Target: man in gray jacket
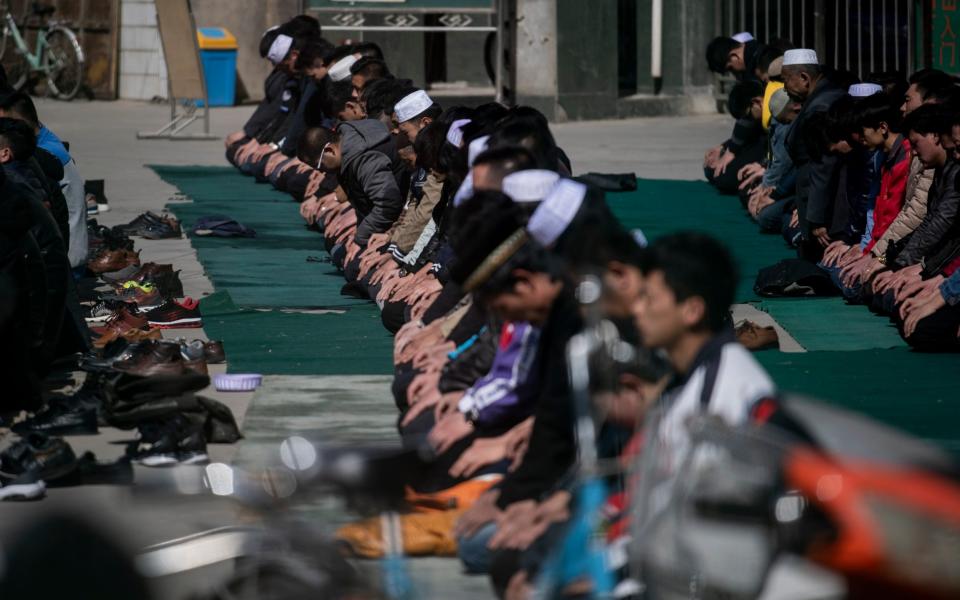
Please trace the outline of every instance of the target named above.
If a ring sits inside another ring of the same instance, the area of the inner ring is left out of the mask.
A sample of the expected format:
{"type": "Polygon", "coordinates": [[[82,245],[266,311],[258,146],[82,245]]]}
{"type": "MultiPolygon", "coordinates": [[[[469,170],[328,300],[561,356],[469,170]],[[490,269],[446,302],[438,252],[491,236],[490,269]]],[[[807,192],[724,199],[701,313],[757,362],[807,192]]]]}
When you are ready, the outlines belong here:
{"type": "Polygon", "coordinates": [[[403,207],[403,196],[395,176],[396,150],[389,131],[381,121],[370,119],[340,123],[333,139],[323,151],[322,164],[326,171],[337,173],[342,187],[350,203],[356,211],[358,224],[354,241],[361,249],[365,247],[371,235],[387,231],[398,217],[403,207]]]}

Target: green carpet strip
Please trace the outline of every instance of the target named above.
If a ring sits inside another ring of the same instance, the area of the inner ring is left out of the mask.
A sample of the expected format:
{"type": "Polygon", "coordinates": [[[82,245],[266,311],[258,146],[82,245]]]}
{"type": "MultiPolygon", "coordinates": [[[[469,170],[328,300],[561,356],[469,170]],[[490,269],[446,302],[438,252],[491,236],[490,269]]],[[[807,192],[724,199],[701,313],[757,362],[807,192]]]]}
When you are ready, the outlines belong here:
{"type": "Polygon", "coordinates": [[[887,317],[875,315],[865,306],[848,304],[840,298],[824,298],[769,299],[759,303],[758,308],[768,313],[796,339],[799,344],[809,351],[848,351],[908,347],[887,317]]]}
{"type": "Polygon", "coordinates": [[[223,339],[229,358],[229,371],[287,375],[370,374],[392,374],[392,339],[381,324],[379,312],[373,303],[341,296],[342,276],[327,260],[322,235],[303,227],[297,205],[290,197],[237,172],[233,167],[152,167],[164,180],[175,186],[193,202],[171,202],[168,206],[188,231],[199,217],[223,213],[258,231],[257,238],[216,238],[191,236],[191,242],[217,293],[201,300],[205,331],[213,339],[223,339]],[[296,309],[335,309],[338,313],[307,314],[296,309]]]}
{"type": "Polygon", "coordinates": [[[760,352],[755,354],[782,391],[799,393],[859,412],[943,446],[960,456],[960,440],[957,433],[957,425],[960,421],[960,404],[957,393],[956,374],[960,361],[956,355],[916,353],[904,348],[849,351],[820,351],[801,353],[760,352]]]}
{"type": "Polygon", "coordinates": [[[299,214],[299,207],[289,196],[239,173],[233,167],[187,167],[153,166],[158,175],[190,198],[193,202],[171,202],[167,206],[181,221],[186,231],[201,217],[219,214],[226,215],[257,231],[256,238],[223,238],[191,236],[191,242],[207,275],[217,290],[229,291],[234,302],[242,306],[276,307],[329,308],[339,309],[369,305],[369,301],[342,296],[338,293],[344,284],[342,276],[329,262],[312,262],[308,258],[327,260],[323,237],[305,226],[299,214]]]}
{"type": "Polygon", "coordinates": [[[266,310],[240,307],[233,302],[228,292],[217,292],[201,300],[201,309],[205,331],[211,339],[223,339],[230,371],[291,375],[359,375],[392,374],[393,338],[383,327],[377,307],[372,304],[355,308],[346,313],[307,314],[276,309],[266,310]]]}
{"type": "Polygon", "coordinates": [[[721,195],[705,182],[638,179],[638,190],[633,192],[608,194],[607,199],[613,211],[628,228],[640,228],[651,241],[660,236],[682,230],[697,230],[709,233],[726,243],[731,249],[738,263],[741,275],[736,300],[742,302],[761,299],[752,291],[758,270],[795,255],[779,235],[764,235],[759,233],[758,226],[745,215],[736,198],[721,195]]]}

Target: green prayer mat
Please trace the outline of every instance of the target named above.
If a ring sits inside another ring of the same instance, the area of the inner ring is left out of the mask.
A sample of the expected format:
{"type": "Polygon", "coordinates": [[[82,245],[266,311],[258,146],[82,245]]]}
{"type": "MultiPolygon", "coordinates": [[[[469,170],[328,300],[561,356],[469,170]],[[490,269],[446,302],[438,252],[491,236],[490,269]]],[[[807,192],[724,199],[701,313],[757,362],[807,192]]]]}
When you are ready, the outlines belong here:
{"type": "Polygon", "coordinates": [[[218,292],[200,301],[205,330],[210,338],[224,340],[231,372],[254,372],[268,374],[392,374],[392,338],[381,323],[379,310],[372,302],[342,296],[343,277],[329,262],[322,235],[305,227],[296,204],[289,196],[238,172],[233,167],[180,167],[158,166],[151,167],[165,180],[175,186],[193,202],[172,201],[167,207],[174,212],[188,231],[199,217],[224,213],[258,232],[256,238],[222,238],[190,236],[205,272],[218,292]],[[283,308],[331,308],[340,312],[323,314],[284,311],[283,308]]]}
{"type": "Polygon", "coordinates": [[[864,305],[849,305],[840,297],[828,298],[786,298],[765,300],[758,305],[759,309],[768,313],[796,339],[799,344],[809,351],[847,351],[894,348],[906,348],[907,344],[903,341],[894,325],[885,317],[874,314],[864,305]]]}
{"type": "Polygon", "coordinates": [[[682,230],[697,230],[709,233],[727,244],[737,261],[741,276],[736,297],[737,303],[760,299],[752,290],[759,269],[774,264],[785,258],[795,257],[795,251],[787,246],[780,235],[760,234],[759,227],[746,214],[736,197],[721,195],[706,182],[638,179],[638,189],[632,192],[608,193],[606,197],[610,207],[627,228],[640,228],[651,241],[660,236],[682,230]]]}
{"type": "Polygon", "coordinates": [[[328,262],[308,261],[308,258],[329,261],[322,235],[306,227],[299,213],[299,206],[289,195],[276,191],[268,184],[260,184],[231,167],[192,167],[152,166],[164,180],[179,188],[193,202],[171,202],[167,206],[181,221],[187,232],[200,217],[220,214],[228,216],[257,232],[255,238],[220,238],[189,235],[208,277],[218,291],[229,291],[233,301],[242,306],[321,308],[339,309],[367,305],[369,301],[339,295],[345,282],[339,271],[328,262]]]}
{"type": "Polygon", "coordinates": [[[223,339],[230,373],[249,372],[268,374],[303,375],[332,375],[393,374],[393,338],[383,327],[377,307],[372,304],[356,307],[346,313],[308,314],[278,310],[258,310],[237,306],[227,292],[217,292],[201,300],[204,329],[210,339],[223,339]]]}
{"type": "Polygon", "coordinates": [[[859,412],[937,444],[960,456],[960,440],[957,435],[957,425],[960,421],[960,397],[957,392],[958,356],[949,354],[926,354],[898,348],[851,351],[821,351],[802,353],[759,352],[755,355],[774,380],[781,391],[796,392],[859,412]]]}

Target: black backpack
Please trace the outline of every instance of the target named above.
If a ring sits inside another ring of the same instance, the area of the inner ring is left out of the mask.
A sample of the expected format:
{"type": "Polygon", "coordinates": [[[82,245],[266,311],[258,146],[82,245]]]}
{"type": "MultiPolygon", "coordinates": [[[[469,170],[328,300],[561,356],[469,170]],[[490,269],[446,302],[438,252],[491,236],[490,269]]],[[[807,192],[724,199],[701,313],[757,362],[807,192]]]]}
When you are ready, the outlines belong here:
{"type": "Polygon", "coordinates": [[[827,273],[815,264],[808,261],[793,258],[783,260],[771,266],[760,269],[753,290],[759,295],[765,297],[824,296],[836,296],[839,292],[827,273]]]}

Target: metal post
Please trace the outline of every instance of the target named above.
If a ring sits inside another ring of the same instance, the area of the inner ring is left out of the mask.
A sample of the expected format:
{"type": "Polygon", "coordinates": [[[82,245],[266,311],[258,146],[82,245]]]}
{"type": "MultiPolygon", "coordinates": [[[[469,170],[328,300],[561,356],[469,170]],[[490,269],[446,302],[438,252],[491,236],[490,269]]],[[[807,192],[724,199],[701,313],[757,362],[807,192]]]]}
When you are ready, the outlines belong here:
{"type": "Polygon", "coordinates": [[[825,4],[825,0],[814,0],[814,17],[813,22],[814,32],[814,47],[819,56],[826,58],[826,40],[825,13],[826,9],[825,4]]]}
{"type": "Polygon", "coordinates": [[[497,21],[497,26],[495,50],[496,54],[495,59],[495,84],[496,88],[495,95],[495,101],[499,103],[503,103],[503,79],[504,29],[504,22],[507,17],[506,8],[506,0],[498,0],[496,17],[497,21]]]}
{"type": "Polygon", "coordinates": [[[757,4],[757,0],[753,0],[752,4],[753,18],[753,30],[752,32],[754,36],[759,36],[758,25],[757,4]]]}
{"type": "Polygon", "coordinates": [[[834,36],[834,58],[833,65],[838,67],[840,63],[839,58],[839,29],[840,31],[839,20],[840,13],[839,6],[839,2],[834,2],[835,7],[834,36]]]}
{"type": "Polygon", "coordinates": [[[859,55],[862,51],[862,9],[861,0],[857,0],[857,13],[858,17],[857,22],[858,52],[858,59],[857,66],[858,76],[862,78],[862,60],[859,55]]]}
{"type": "Polygon", "coordinates": [[[789,39],[795,42],[794,29],[794,0],[789,0],[789,39]]]}
{"type": "Polygon", "coordinates": [[[851,55],[850,48],[850,20],[851,22],[850,14],[850,0],[846,0],[845,23],[846,28],[845,43],[846,65],[846,70],[850,71],[850,59],[851,55]]]}
{"type": "Polygon", "coordinates": [[[770,33],[770,19],[769,0],[764,0],[765,13],[764,18],[764,41],[768,42],[771,38],[770,33]]]}
{"type": "Polygon", "coordinates": [[[801,47],[810,47],[807,45],[806,30],[806,0],[801,0],[801,47]]]}
{"type": "Polygon", "coordinates": [[[907,63],[904,70],[909,75],[913,70],[915,65],[914,48],[915,50],[914,29],[914,13],[915,5],[914,0],[907,0],[907,63]]]}
{"type": "Polygon", "coordinates": [[[881,41],[881,46],[883,50],[882,55],[882,70],[887,71],[887,47],[886,38],[887,34],[886,19],[886,0],[881,0],[881,14],[882,18],[881,41]]]}
{"type": "Polygon", "coordinates": [[[868,0],[870,7],[870,72],[875,71],[875,23],[874,0],[868,0]]]}
{"type": "Polygon", "coordinates": [[[738,31],[744,31],[746,28],[746,7],[745,0],[740,0],[740,20],[739,27],[738,31]]]}
{"type": "Polygon", "coordinates": [[[777,36],[782,38],[782,3],[778,0],[777,5],[777,36]]]}
{"type": "Polygon", "coordinates": [[[900,69],[900,58],[899,41],[900,37],[899,22],[899,12],[900,2],[895,0],[894,15],[894,35],[895,57],[895,65],[894,70],[899,71],[900,69]]]}

